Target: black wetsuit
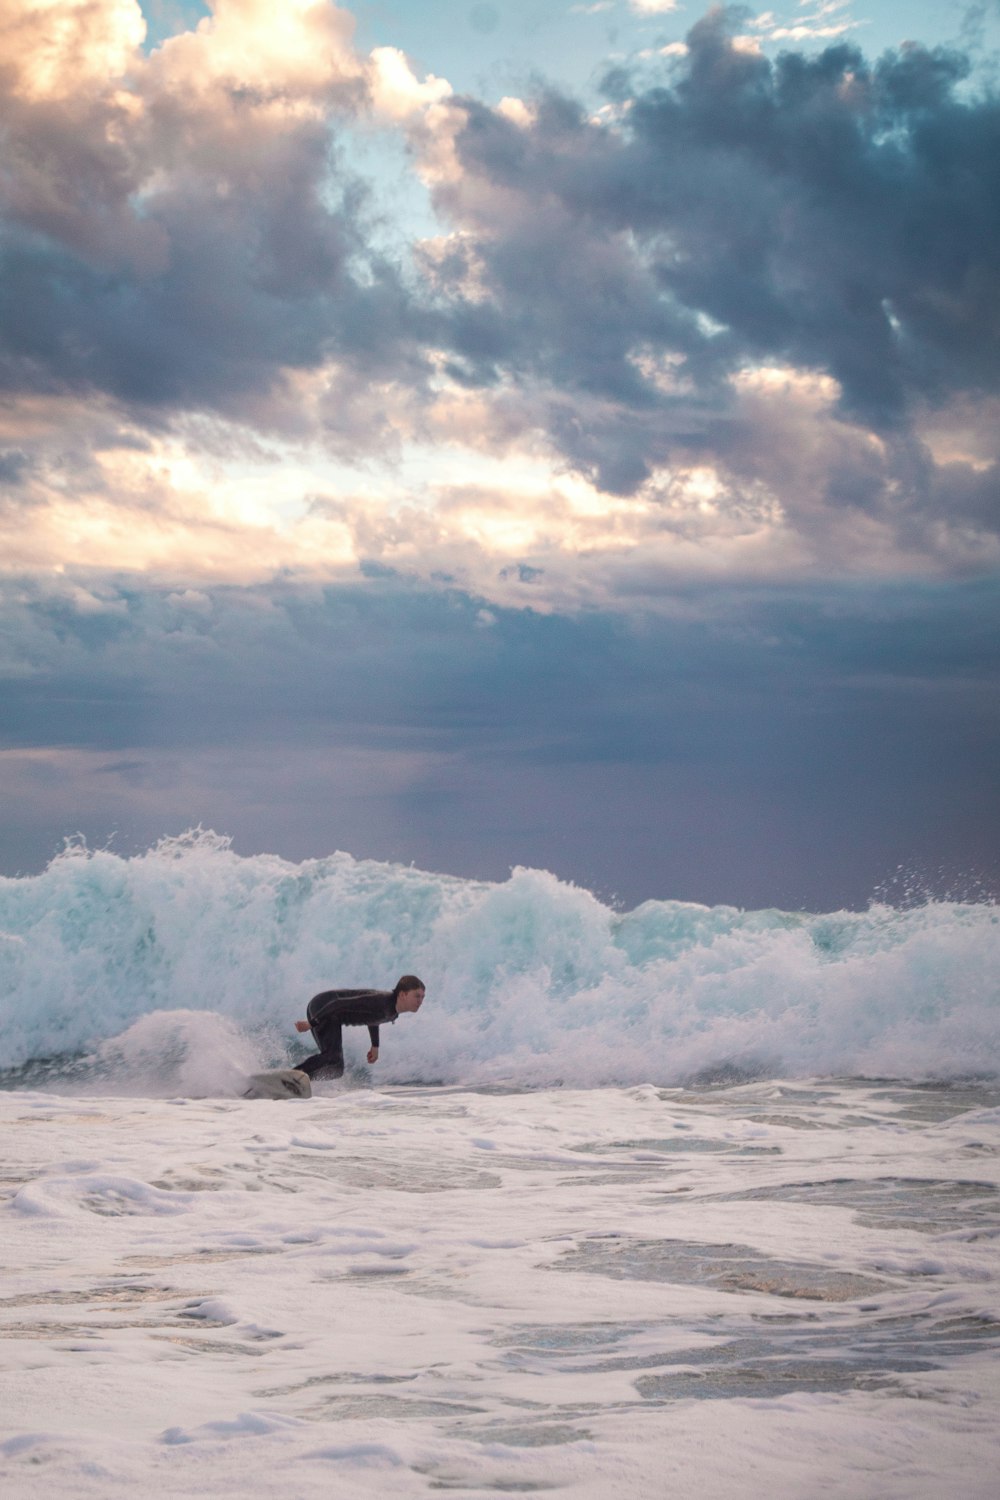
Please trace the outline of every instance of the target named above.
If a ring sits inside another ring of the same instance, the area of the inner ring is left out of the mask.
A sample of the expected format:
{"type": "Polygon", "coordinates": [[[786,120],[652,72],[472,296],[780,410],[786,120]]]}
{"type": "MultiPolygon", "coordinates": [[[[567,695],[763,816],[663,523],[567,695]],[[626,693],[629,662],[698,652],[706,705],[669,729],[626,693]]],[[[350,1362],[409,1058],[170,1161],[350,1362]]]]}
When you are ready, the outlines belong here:
{"type": "Polygon", "coordinates": [[[319,1051],[296,1066],[311,1077],[321,1072],[336,1077],[342,1076],[344,1069],[342,1026],[367,1025],[372,1047],[379,1048],[379,1025],[393,1022],[397,1019],[396,996],[393,991],[344,989],[323,992],[313,997],[307,1008],[307,1018],[319,1051]]]}

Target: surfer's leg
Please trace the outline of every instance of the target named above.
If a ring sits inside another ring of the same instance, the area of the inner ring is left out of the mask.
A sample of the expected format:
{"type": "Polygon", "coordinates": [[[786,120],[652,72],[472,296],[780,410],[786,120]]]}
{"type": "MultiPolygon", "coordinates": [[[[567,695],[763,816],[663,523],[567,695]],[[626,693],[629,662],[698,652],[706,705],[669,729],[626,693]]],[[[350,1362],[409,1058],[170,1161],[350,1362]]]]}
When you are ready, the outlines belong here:
{"type": "Polygon", "coordinates": [[[307,1058],[296,1067],[311,1077],[321,1073],[329,1076],[338,1077],[342,1076],[344,1068],[342,1037],[342,1027],[338,1025],[327,1028],[323,1035],[320,1052],[307,1058]]]}
{"type": "Polygon", "coordinates": [[[315,1043],[320,1052],[324,1051],[324,1043],[318,1028],[317,1011],[326,996],[321,994],[312,998],[307,1007],[307,1020],[315,1043]]]}

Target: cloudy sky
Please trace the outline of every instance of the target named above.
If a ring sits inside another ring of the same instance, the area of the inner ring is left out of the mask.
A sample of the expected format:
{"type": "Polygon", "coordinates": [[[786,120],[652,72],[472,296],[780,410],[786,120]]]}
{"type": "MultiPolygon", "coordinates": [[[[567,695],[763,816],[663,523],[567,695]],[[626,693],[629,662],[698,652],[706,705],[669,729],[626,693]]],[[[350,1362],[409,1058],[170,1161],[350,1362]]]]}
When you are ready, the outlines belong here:
{"type": "Polygon", "coordinates": [[[1000,0],[781,0],[768,10],[644,0],[388,0],[347,10],[319,0],[0,0],[0,716],[1,872],[35,872],[75,832],[128,853],[198,823],[232,836],[237,850],[303,858],[336,850],[498,879],[514,864],[540,865],[629,905],[650,897],[828,909],[917,888],[971,892],[998,881],[1000,363],[1000,0]]]}

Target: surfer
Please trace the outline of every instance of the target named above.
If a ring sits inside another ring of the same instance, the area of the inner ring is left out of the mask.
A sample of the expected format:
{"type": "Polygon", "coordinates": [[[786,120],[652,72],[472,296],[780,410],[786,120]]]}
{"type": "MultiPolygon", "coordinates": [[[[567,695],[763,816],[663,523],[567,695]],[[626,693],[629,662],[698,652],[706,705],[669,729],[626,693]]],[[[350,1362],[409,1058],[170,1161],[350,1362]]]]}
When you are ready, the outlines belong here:
{"type": "Polygon", "coordinates": [[[376,1063],[379,1053],[379,1028],[381,1024],[395,1022],[398,1014],[418,1011],[425,997],[425,985],[414,975],[403,975],[391,991],[364,989],[331,990],[315,995],[307,1007],[307,1019],[295,1022],[296,1031],[302,1033],[311,1031],[319,1051],[295,1066],[310,1077],[321,1074],[340,1078],[344,1070],[342,1031],[343,1026],[364,1025],[368,1027],[371,1045],[366,1057],[369,1064],[376,1063]]]}

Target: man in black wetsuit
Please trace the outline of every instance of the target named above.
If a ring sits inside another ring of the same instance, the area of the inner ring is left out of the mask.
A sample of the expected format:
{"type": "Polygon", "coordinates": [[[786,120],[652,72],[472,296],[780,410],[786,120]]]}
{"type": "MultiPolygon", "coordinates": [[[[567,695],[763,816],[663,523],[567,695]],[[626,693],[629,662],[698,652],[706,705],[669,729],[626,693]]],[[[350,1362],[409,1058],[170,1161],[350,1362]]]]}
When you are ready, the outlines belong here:
{"type": "Polygon", "coordinates": [[[297,1032],[311,1031],[319,1051],[295,1066],[311,1077],[319,1074],[339,1078],[344,1072],[342,1026],[364,1025],[368,1027],[371,1043],[366,1060],[371,1064],[376,1062],[379,1054],[379,1025],[395,1022],[398,1014],[418,1011],[426,994],[423,982],[414,975],[404,975],[391,991],[352,989],[332,990],[318,994],[308,1003],[307,1020],[295,1022],[297,1032]]]}

